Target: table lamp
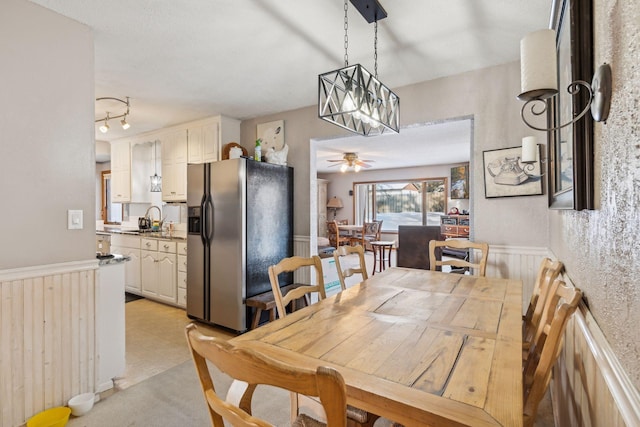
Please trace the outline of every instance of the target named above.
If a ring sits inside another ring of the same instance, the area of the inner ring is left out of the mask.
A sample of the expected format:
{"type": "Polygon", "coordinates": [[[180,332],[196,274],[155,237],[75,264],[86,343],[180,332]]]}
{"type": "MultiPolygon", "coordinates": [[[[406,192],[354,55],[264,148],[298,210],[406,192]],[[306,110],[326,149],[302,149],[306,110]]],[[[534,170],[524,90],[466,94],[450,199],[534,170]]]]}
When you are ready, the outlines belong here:
{"type": "Polygon", "coordinates": [[[337,219],[336,218],[336,210],[344,207],[341,199],[335,196],[331,198],[330,198],[327,204],[327,208],[333,210],[333,220],[337,219]]]}

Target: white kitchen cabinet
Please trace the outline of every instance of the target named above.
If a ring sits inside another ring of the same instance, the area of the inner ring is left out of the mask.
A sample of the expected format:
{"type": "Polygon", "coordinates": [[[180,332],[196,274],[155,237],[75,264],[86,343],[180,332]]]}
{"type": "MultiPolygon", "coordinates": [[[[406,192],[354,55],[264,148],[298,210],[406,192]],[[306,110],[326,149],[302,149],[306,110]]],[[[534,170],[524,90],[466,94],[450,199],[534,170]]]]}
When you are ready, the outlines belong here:
{"type": "Polygon", "coordinates": [[[221,160],[222,149],[224,145],[230,142],[239,142],[240,138],[240,121],[223,116],[217,116],[215,117],[206,119],[188,124],[188,163],[203,163],[221,160]]]}
{"type": "Polygon", "coordinates": [[[174,242],[147,238],[141,238],[141,274],[142,294],[150,298],[155,299],[173,304],[177,303],[177,266],[176,243],[174,242]]]}
{"type": "Polygon", "coordinates": [[[111,142],[111,201],[116,203],[131,202],[131,154],[129,141],[111,142]]]}
{"type": "MultiPolygon", "coordinates": [[[[144,139],[131,141],[131,203],[152,203],[150,187],[150,177],[154,172],[153,162],[155,158],[154,147],[154,142],[144,139]]],[[[160,156],[160,148],[158,145],[157,149],[158,157],[160,156]]]]}
{"type": "Polygon", "coordinates": [[[115,234],[111,236],[111,252],[114,253],[130,257],[130,261],[125,263],[125,291],[138,295],[142,295],[141,280],[141,262],[140,239],[138,236],[121,235],[115,234]]]}
{"type": "Polygon", "coordinates": [[[182,307],[186,307],[186,299],[187,291],[186,287],[187,283],[187,246],[186,242],[178,242],[177,245],[178,272],[177,275],[177,302],[178,306],[182,307]]]}
{"type": "Polygon", "coordinates": [[[167,131],[161,135],[162,151],[162,200],[166,202],[182,202],[186,201],[187,184],[187,159],[188,155],[187,136],[187,129],[167,131]]]}

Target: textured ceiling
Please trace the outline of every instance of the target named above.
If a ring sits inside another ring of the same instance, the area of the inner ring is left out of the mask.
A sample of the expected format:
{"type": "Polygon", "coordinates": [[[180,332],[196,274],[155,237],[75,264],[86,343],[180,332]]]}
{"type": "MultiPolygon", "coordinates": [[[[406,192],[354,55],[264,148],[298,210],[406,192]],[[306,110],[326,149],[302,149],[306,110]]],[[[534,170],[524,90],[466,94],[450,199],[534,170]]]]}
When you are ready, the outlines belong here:
{"type": "MultiPolygon", "coordinates": [[[[107,2],[92,0],[30,0],[93,28],[95,44],[95,97],[131,97],[130,129],[124,132],[116,120],[107,134],[96,133],[96,140],[110,140],[219,114],[241,119],[247,119],[317,104],[317,75],[344,66],[344,5],[342,0],[135,0],[111,0],[107,2]]],[[[528,32],[548,26],[551,0],[380,0],[389,16],[378,23],[378,73],[381,81],[392,88],[509,62],[519,59],[519,40],[528,32]]],[[[366,22],[349,2],[348,14],[349,64],[359,63],[373,72],[373,44],[374,26],[366,22]]],[[[103,117],[107,107],[97,102],[96,118],[103,117]]]]}

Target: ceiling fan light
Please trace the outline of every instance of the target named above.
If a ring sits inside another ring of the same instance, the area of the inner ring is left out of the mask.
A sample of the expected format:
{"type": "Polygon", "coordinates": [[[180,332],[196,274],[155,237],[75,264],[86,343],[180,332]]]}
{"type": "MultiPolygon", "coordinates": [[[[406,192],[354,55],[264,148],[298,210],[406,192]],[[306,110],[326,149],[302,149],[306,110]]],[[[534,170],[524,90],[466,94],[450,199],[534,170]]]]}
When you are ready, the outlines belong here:
{"type": "Polygon", "coordinates": [[[359,172],[361,170],[361,166],[358,164],[356,164],[354,168],[355,172],[359,172]]]}
{"type": "Polygon", "coordinates": [[[340,171],[344,173],[348,169],[348,165],[346,163],[341,165],[340,171]]]}

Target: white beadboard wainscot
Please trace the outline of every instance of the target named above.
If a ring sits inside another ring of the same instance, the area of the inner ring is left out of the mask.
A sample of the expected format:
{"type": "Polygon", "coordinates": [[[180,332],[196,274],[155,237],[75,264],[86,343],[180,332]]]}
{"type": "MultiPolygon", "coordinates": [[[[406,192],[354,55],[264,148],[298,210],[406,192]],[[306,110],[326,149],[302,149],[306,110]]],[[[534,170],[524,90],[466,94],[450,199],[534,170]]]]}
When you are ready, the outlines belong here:
{"type": "MultiPolygon", "coordinates": [[[[550,386],[556,426],[633,427],[640,426],[640,395],[633,385],[627,374],[621,366],[611,347],[586,305],[582,301],[567,325],[562,351],[554,369],[553,380],[550,386]]],[[[564,280],[568,283],[572,282],[565,274],[564,280]]]]}
{"type": "Polygon", "coordinates": [[[81,393],[94,391],[96,378],[95,305],[96,278],[98,271],[97,259],[79,262],[74,262],[0,271],[0,427],[10,427],[19,426],[36,413],[55,406],[66,405],[69,398],[81,393]]]}
{"type": "Polygon", "coordinates": [[[523,284],[523,313],[527,309],[532,293],[534,284],[539,267],[543,258],[549,256],[548,248],[506,246],[490,244],[486,273],[487,276],[522,280],[523,284]]]}
{"type": "MultiPolygon", "coordinates": [[[[294,250],[293,252],[295,256],[307,257],[311,257],[310,246],[310,240],[309,236],[294,235],[294,250]]],[[[311,284],[311,278],[310,273],[308,268],[304,268],[297,271],[295,271],[293,279],[295,283],[311,284]]]]}

